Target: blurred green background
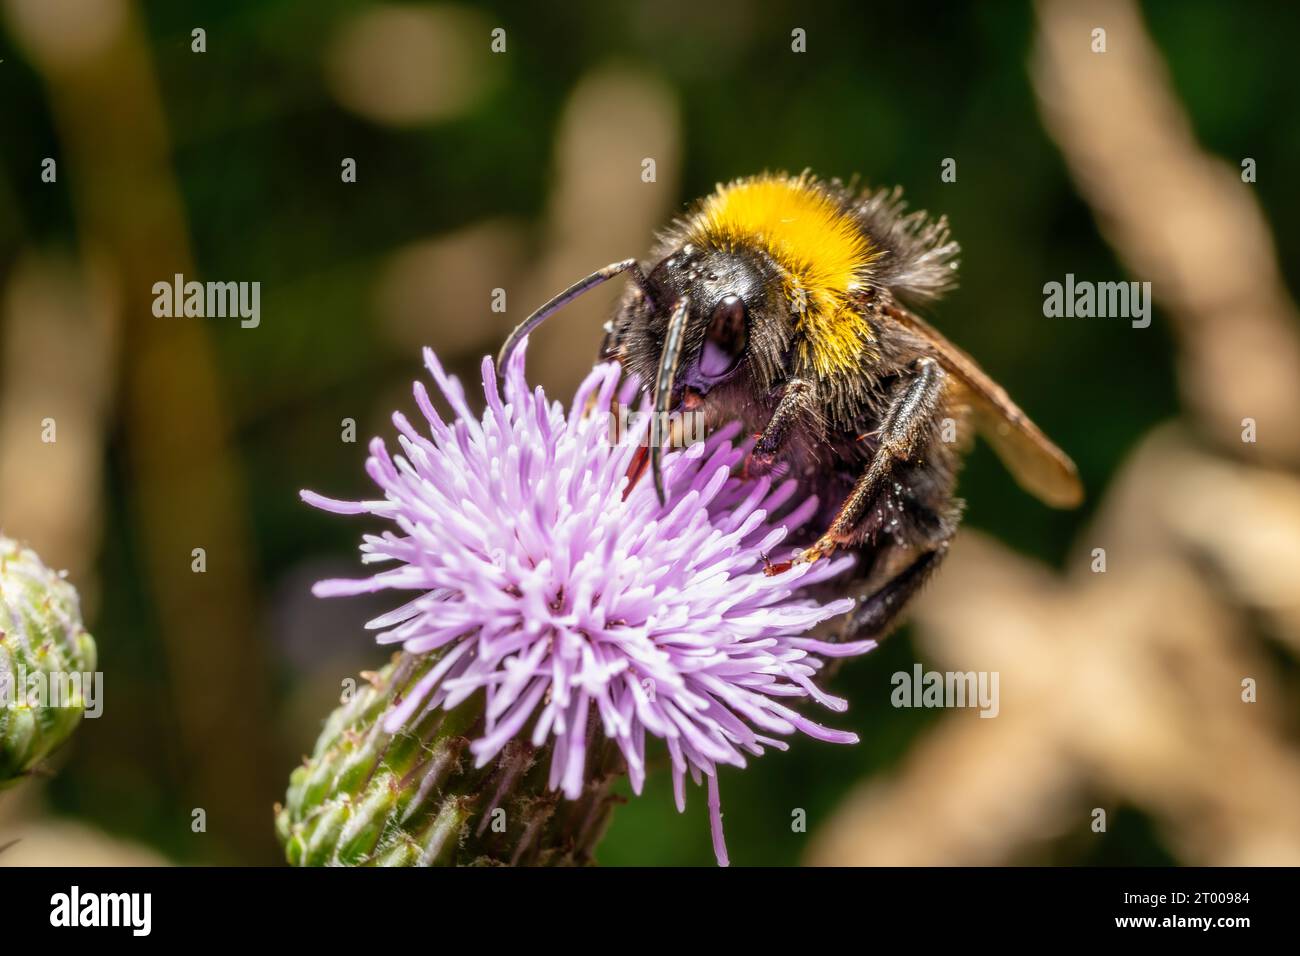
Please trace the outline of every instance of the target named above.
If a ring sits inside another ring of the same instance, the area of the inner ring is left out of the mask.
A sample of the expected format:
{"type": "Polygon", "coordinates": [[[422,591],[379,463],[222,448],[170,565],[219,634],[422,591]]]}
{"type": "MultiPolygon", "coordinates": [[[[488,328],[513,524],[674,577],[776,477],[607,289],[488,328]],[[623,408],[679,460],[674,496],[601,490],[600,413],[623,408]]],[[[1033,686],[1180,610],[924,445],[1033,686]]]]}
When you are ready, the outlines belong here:
{"type": "MultiPolygon", "coordinates": [[[[6,0],[0,7],[0,394],[5,394],[0,524],[72,574],[107,673],[105,716],[84,724],[49,781],[25,794],[15,820],[76,821],[177,862],[276,863],[271,807],[337,699],[340,679],[385,659],[359,626],[387,601],[316,602],[307,591],[313,579],[352,570],[363,523],[328,517],[299,503],[301,487],[344,498],[366,495],[365,444],[408,399],[426,342],[464,377],[535,304],[591,268],[648,250],[652,230],[723,179],[772,168],[902,185],[913,207],[947,214],[963,249],[960,288],[929,313],[1076,459],[1090,495],[1080,512],[1052,512],[1018,490],[985,447],[974,451],[961,482],[969,523],[1020,551],[1059,566],[1125,455],[1148,429],[1180,412],[1173,337],[1160,309],[1144,332],[1121,321],[1043,319],[1042,286],[1069,273],[1096,280],[1132,278],[1104,239],[1042,122],[1029,71],[1036,13],[1029,3],[748,3],[378,4],[345,0],[104,3],[6,0]],[[148,286],[179,271],[194,279],[262,282],[261,326],[242,330],[235,320],[154,319],[148,286]],[[47,390],[60,409],[58,446],[35,443],[47,390]],[[207,575],[191,574],[191,546],[207,549],[207,575]],[[790,51],[794,27],[807,30],[807,54],[790,51]],[[57,159],[57,182],[40,181],[43,158],[57,159]],[[496,287],[509,295],[504,316],[488,308],[496,287]],[[339,440],[345,418],[357,420],[358,443],[339,440]],[[491,30],[505,28],[506,53],[491,53],[491,30]],[[356,159],[357,182],[341,182],[342,159],[356,159]],[[957,182],[939,179],[946,157],[957,159],[957,182]],[[640,180],[645,157],[656,159],[656,182],[640,180]],[[194,27],[206,30],[206,53],[192,52],[194,27]],[[206,833],[190,827],[198,807],[207,810],[206,833]]],[[[1291,69],[1300,7],[1203,2],[1145,3],[1141,11],[1202,145],[1232,164],[1249,154],[1262,172],[1254,192],[1272,227],[1289,287],[1300,282],[1300,194],[1291,177],[1300,146],[1291,69]]],[[[736,864],[795,864],[810,837],[790,830],[791,808],[804,808],[814,832],[856,782],[892,770],[941,714],[890,707],[890,675],[923,659],[908,628],[837,674],[832,689],[852,702],[838,722],[863,738],[851,749],[802,740],[721,776],[730,856],[736,864]]],[[[599,857],[606,864],[713,864],[703,791],[691,791],[685,815],[674,812],[667,773],[653,775],[644,796],[619,809],[599,857]]],[[[1011,858],[1014,862],[1155,863],[1175,858],[1144,811],[1121,803],[1106,835],[1061,834],[1011,858]]],[[[589,364],[612,287],[536,336],[532,377],[562,394],[589,364]]],[[[81,843],[71,841],[44,861],[72,862],[81,843]]]]}

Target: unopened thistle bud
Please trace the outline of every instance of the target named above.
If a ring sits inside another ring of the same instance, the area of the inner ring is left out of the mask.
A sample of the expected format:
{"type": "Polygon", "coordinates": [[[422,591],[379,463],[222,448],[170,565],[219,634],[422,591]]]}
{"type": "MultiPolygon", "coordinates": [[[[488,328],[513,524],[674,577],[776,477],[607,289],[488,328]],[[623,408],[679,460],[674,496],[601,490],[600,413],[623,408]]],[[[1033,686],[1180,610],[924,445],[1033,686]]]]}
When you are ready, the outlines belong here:
{"type": "Polygon", "coordinates": [[[82,718],[86,705],[84,681],[90,679],[96,663],[96,645],[83,626],[76,590],[61,575],[47,568],[33,551],[0,534],[0,789],[13,784],[68,738],[82,718]]]}

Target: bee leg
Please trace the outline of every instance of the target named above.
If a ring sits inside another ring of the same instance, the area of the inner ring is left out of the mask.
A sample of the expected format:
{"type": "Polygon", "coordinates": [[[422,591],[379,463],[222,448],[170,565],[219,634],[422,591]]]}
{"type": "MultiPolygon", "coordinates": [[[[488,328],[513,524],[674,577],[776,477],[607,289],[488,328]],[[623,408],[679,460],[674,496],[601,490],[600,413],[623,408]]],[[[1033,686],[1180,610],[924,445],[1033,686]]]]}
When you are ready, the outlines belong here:
{"type": "Polygon", "coordinates": [[[810,563],[830,555],[838,546],[851,542],[855,529],[889,477],[897,460],[909,460],[923,443],[932,426],[945,387],[945,373],[934,359],[927,357],[917,361],[915,375],[899,383],[890,405],[879,426],[879,444],[867,469],[858,479],[826,533],[812,545],[793,558],[796,564],[810,563]]]}
{"type": "Polygon", "coordinates": [[[746,477],[755,477],[768,473],[774,464],[777,456],[797,423],[804,421],[813,408],[815,389],[811,381],[793,377],[786,382],[780,399],[772,415],[745,462],[744,473],[746,477]]]}
{"type": "MultiPolygon", "coordinates": [[[[597,356],[597,362],[612,361],[621,362],[622,330],[618,315],[606,321],[603,327],[603,336],[597,356]]],[[[655,301],[652,288],[639,264],[633,262],[627,269],[628,276],[638,288],[642,297],[653,305],[655,301]]]]}
{"type": "Polygon", "coordinates": [[[914,561],[870,595],[861,599],[850,615],[840,637],[841,642],[883,638],[897,621],[900,613],[913,596],[919,591],[948,553],[951,534],[938,543],[936,547],[921,554],[914,561]]]}

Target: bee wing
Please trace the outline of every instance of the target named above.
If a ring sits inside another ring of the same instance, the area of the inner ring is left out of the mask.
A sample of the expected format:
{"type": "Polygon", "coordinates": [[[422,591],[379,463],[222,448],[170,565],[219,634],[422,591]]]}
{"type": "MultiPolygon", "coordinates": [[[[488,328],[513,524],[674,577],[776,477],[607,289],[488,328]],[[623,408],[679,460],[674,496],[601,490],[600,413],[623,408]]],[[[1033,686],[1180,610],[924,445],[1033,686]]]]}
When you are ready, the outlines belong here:
{"type": "Polygon", "coordinates": [[[898,306],[887,306],[885,313],[926,342],[941,365],[958,380],[970,404],[976,426],[1020,485],[1048,505],[1060,508],[1076,507],[1083,499],[1083,488],[1073,461],[1046,436],[1011,399],[1004,389],[991,379],[971,357],[918,316],[898,306]]]}

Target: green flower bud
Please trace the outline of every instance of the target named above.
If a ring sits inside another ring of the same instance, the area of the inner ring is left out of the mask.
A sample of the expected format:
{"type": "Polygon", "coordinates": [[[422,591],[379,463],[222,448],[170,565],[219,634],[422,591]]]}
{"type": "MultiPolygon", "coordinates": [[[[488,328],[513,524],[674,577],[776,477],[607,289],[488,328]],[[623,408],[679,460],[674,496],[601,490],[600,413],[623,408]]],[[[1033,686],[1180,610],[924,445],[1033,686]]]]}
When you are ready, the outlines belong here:
{"type": "Polygon", "coordinates": [[[34,552],[0,535],[0,789],[13,784],[68,738],[83,716],[86,705],[85,691],[96,665],[96,646],[83,625],[76,590],[59,574],[46,567],[34,552]]]}
{"type": "Polygon", "coordinates": [[[292,865],[399,866],[507,865],[588,865],[618,798],[610,790],[622,773],[621,761],[613,747],[591,753],[594,763],[580,799],[570,802],[548,786],[550,746],[538,749],[516,739],[483,768],[475,768],[468,741],[482,733],[482,693],[474,695],[454,709],[419,713],[407,727],[394,735],[383,731],[382,716],[436,663],[437,655],[398,654],[380,673],[362,675],[368,680],[328,718],[313,755],[293,771],[285,806],[277,808],[277,831],[292,865]]]}

